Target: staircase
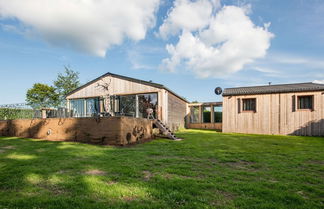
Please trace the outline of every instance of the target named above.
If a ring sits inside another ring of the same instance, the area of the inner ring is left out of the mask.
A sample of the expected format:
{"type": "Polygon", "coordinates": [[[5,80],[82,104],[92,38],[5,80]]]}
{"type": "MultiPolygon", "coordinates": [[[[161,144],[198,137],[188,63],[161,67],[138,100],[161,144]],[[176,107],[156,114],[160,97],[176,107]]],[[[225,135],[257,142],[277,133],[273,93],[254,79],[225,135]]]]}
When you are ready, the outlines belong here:
{"type": "Polygon", "coordinates": [[[164,124],[163,123],[163,122],[158,119],[156,119],[155,118],[154,123],[159,129],[162,133],[170,139],[177,141],[179,141],[182,139],[177,138],[171,130],[164,124]]]}

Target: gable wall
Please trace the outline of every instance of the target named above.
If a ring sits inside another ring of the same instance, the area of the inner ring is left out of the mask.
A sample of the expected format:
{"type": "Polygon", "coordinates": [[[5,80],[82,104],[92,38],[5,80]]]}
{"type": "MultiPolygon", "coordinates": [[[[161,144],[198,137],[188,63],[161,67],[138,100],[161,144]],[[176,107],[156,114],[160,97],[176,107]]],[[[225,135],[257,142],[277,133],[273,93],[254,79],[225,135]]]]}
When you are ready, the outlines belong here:
{"type": "Polygon", "coordinates": [[[108,92],[110,95],[123,94],[134,94],[138,93],[157,92],[161,92],[161,89],[147,85],[118,78],[113,77],[111,76],[107,76],[75,92],[67,97],[67,99],[87,98],[92,97],[97,97],[106,95],[108,92]],[[101,85],[106,83],[110,83],[110,85],[109,92],[105,91],[102,87],[98,86],[98,84],[101,85]]]}
{"type": "Polygon", "coordinates": [[[129,94],[152,93],[158,93],[158,111],[159,109],[158,118],[167,123],[168,114],[167,109],[167,92],[166,90],[147,85],[114,77],[112,76],[107,76],[75,92],[67,97],[68,100],[73,99],[87,98],[94,97],[99,97],[107,95],[108,93],[111,95],[124,95],[129,94]],[[108,92],[98,85],[106,84],[104,83],[109,83],[109,92],[108,92]]]}
{"type": "Polygon", "coordinates": [[[188,103],[187,103],[181,99],[172,94],[173,93],[168,92],[168,125],[171,129],[172,130],[177,130],[185,127],[185,119],[188,113],[188,103]]]}

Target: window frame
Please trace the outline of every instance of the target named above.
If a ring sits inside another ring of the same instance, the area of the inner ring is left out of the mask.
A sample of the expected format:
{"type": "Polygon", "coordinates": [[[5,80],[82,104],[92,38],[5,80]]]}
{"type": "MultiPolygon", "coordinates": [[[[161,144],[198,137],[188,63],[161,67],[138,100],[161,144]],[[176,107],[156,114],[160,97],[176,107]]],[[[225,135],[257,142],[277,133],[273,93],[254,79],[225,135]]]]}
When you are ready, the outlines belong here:
{"type": "Polygon", "coordinates": [[[296,103],[298,104],[295,105],[297,110],[300,111],[314,111],[314,95],[297,95],[296,103]],[[311,107],[309,108],[301,108],[300,101],[301,98],[306,98],[304,97],[309,97],[311,98],[310,102],[311,100],[311,107]]]}
{"type": "Polygon", "coordinates": [[[116,102],[118,103],[118,106],[116,109],[115,105],[116,104],[112,105],[112,110],[114,113],[115,114],[121,114],[121,110],[122,110],[121,106],[123,105],[121,101],[120,100],[121,97],[125,97],[134,96],[135,102],[135,113],[133,114],[127,114],[122,116],[124,116],[138,118],[146,118],[144,115],[146,116],[146,112],[140,112],[140,106],[139,108],[140,103],[139,98],[141,96],[146,96],[151,94],[152,95],[156,96],[156,101],[155,108],[153,108],[154,113],[153,114],[155,118],[159,118],[159,92],[154,92],[144,92],[125,94],[119,94],[113,95],[110,97],[115,97],[114,102],[116,102]],[[143,114],[143,117],[139,115],[142,114],[143,114]],[[118,109],[118,112],[115,110],[118,109]],[[119,101],[117,102],[117,99],[119,101]]]}
{"type": "Polygon", "coordinates": [[[242,105],[241,103],[242,107],[241,106],[242,110],[241,108],[242,111],[240,112],[247,113],[256,113],[257,111],[257,98],[253,97],[254,98],[242,98],[242,103],[241,101],[242,105]],[[246,110],[243,108],[247,105],[244,105],[247,100],[253,100],[255,101],[254,110],[246,110]]]}

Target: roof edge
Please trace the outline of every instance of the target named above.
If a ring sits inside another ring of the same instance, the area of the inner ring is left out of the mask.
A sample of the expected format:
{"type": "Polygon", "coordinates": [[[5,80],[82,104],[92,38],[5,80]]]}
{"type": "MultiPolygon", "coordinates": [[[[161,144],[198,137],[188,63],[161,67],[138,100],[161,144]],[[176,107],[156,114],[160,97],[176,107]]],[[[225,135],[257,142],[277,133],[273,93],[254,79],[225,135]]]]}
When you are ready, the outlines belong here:
{"type": "Polygon", "coordinates": [[[82,89],[92,84],[105,77],[110,76],[133,82],[135,82],[141,84],[148,85],[156,88],[163,89],[171,93],[180,99],[186,102],[187,103],[189,103],[186,99],[180,96],[173,91],[161,84],[151,82],[139,79],[129,77],[112,73],[108,72],[92,80],[68,93],[65,97],[65,98],[82,89]]]}

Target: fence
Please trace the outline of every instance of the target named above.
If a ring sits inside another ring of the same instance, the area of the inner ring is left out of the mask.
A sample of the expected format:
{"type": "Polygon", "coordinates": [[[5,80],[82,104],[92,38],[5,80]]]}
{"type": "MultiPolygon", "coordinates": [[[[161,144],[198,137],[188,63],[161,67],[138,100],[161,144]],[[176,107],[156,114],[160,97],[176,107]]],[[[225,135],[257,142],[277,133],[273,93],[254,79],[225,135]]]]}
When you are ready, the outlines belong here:
{"type": "Polygon", "coordinates": [[[23,119],[44,118],[64,118],[73,117],[73,113],[71,112],[66,108],[61,107],[57,108],[39,109],[34,109],[26,104],[27,103],[19,103],[15,104],[10,104],[0,105],[0,120],[4,120],[23,119]]]}

